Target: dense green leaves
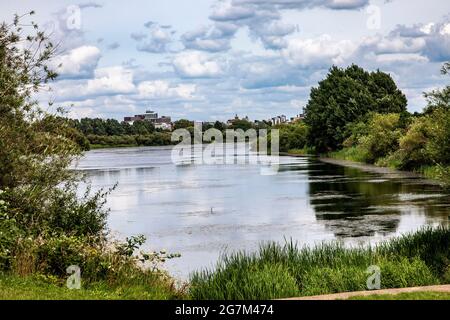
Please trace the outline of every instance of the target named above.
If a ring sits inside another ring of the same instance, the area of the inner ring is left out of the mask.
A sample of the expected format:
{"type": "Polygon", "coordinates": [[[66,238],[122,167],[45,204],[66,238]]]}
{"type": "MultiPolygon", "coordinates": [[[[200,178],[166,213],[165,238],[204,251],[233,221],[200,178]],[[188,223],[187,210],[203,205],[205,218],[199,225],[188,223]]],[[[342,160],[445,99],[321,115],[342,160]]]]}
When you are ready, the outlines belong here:
{"type": "Polygon", "coordinates": [[[332,66],[326,79],[320,82],[318,88],[312,88],[310,98],[306,108],[306,117],[305,121],[309,126],[308,143],[316,147],[318,151],[334,150],[340,147],[347,136],[346,128],[348,124],[359,120],[370,112],[387,113],[400,113],[406,111],[407,100],[403,93],[398,89],[395,83],[389,75],[379,71],[370,73],[355,65],[353,65],[345,69],[332,66]]]}
{"type": "Polygon", "coordinates": [[[280,130],[279,135],[279,151],[284,152],[288,152],[289,150],[300,149],[304,148],[306,144],[306,140],[307,136],[308,128],[303,122],[287,125],[279,125],[274,128],[280,130]]]}

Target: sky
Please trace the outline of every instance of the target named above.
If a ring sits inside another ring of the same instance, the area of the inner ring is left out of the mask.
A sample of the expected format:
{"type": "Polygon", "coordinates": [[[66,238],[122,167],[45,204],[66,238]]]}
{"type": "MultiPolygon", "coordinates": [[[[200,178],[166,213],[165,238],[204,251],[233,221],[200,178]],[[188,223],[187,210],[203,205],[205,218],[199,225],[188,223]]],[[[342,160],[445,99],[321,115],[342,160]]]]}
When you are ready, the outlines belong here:
{"type": "Polygon", "coordinates": [[[266,119],[283,114],[291,117],[301,113],[308,100],[310,91],[325,76],[332,65],[346,67],[354,63],[369,70],[381,70],[390,74],[408,98],[408,109],[412,112],[422,110],[426,104],[422,93],[448,84],[448,80],[438,72],[444,62],[450,60],[450,0],[198,0],[194,1],[178,0],[81,1],[48,0],[44,1],[26,0],[7,1],[0,0],[0,18],[4,21],[11,21],[15,13],[36,12],[32,19],[51,35],[53,42],[58,44],[58,54],[51,63],[59,75],[58,79],[36,97],[42,104],[52,101],[54,105],[65,107],[72,118],[95,117],[122,119],[126,116],[143,113],[147,110],[154,110],[163,115],[201,121],[227,120],[236,114],[254,119],[266,119]]]}

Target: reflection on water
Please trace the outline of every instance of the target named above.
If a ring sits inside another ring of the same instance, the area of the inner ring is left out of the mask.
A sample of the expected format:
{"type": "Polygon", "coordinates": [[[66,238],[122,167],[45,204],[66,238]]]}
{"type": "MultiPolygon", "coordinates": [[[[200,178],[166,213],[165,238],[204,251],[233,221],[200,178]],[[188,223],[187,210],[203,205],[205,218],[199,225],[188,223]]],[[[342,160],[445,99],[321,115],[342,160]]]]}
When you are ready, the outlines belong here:
{"type": "Polygon", "coordinates": [[[221,252],[239,249],[255,250],[260,242],[271,240],[282,241],[286,238],[292,238],[303,244],[310,244],[326,240],[339,239],[347,243],[373,242],[419,228],[426,224],[448,223],[448,216],[450,212],[450,195],[436,185],[430,184],[418,178],[394,173],[374,173],[322,162],[312,158],[302,157],[281,157],[278,175],[262,175],[259,166],[248,164],[222,165],[192,165],[174,166],[171,161],[171,149],[166,147],[138,148],[98,150],[88,152],[77,166],[86,173],[94,188],[111,187],[118,181],[118,186],[109,199],[108,204],[111,209],[108,226],[120,237],[144,233],[148,239],[148,249],[165,249],[182,254],[182,258],[168,262],[169,271],[184,279],[194,269],[213,266],[221,252]]]}

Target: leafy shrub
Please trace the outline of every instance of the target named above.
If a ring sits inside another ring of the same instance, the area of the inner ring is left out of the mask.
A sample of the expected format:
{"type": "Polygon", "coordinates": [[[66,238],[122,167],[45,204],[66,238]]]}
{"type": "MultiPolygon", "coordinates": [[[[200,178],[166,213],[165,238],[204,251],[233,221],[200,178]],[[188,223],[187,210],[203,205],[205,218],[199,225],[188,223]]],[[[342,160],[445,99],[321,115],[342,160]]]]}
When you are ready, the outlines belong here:
{"type": "Polygon", "coordinates": [[[400,127],[399,129],[400,114],[374,114],[369,121],[367,131],[367,135],[360,137],[358,142],[359,146],[367,151],[367,157],[366,162],[373,163],[378,159],[385,156],[398,149],[399,139],[403,133],[400,127]]]}
{"type": "Polygon", "coordinates": [[[280,130],[279,135],[279,150],[282,152],[287,152],[294,149],[301,149],[305,147],[307,140],[306,141],[308,129],[304,123],[301,122],[299,123],[285,125],[281,125],[274,128],[280,130]]]}
{"type": "Polygon", "coordinates": [[[0,270],[6,270],[10,268],[12,259],[14,254],[13,249],[18,237],[21,235],[21,231],[19,228],[15,219],[10,217],[8,213],[8,209],[7,204],[2,198],[4,191],[0,190],[0,270]]]}

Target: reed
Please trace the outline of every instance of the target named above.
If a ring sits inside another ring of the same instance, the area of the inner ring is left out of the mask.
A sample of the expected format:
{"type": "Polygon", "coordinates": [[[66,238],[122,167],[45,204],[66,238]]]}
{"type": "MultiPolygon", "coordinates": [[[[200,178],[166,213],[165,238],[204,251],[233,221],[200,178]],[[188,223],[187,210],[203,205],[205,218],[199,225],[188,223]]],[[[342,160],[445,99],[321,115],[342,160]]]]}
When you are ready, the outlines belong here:
{"type": "Polygon", "coordinates": [[[450,282],[450,229],[443,227],[425,228],[410,234],[384,242],[376,246],[363,246],[347,248],[336,242],[319,244],[313,247],[301,247],[293,241],[287,241],[283,245],[272,242],[262,244],[257,252],[251,253],[242,251],[222,256],[214,269],[206,269],[193,273],[191,277],[190,296],[194,299],[268,299],[333,293],[362,290],[367,290],[368,266],[375,265],[381,268],[381,288],[394,288],[437,284],[450,282]]]}

